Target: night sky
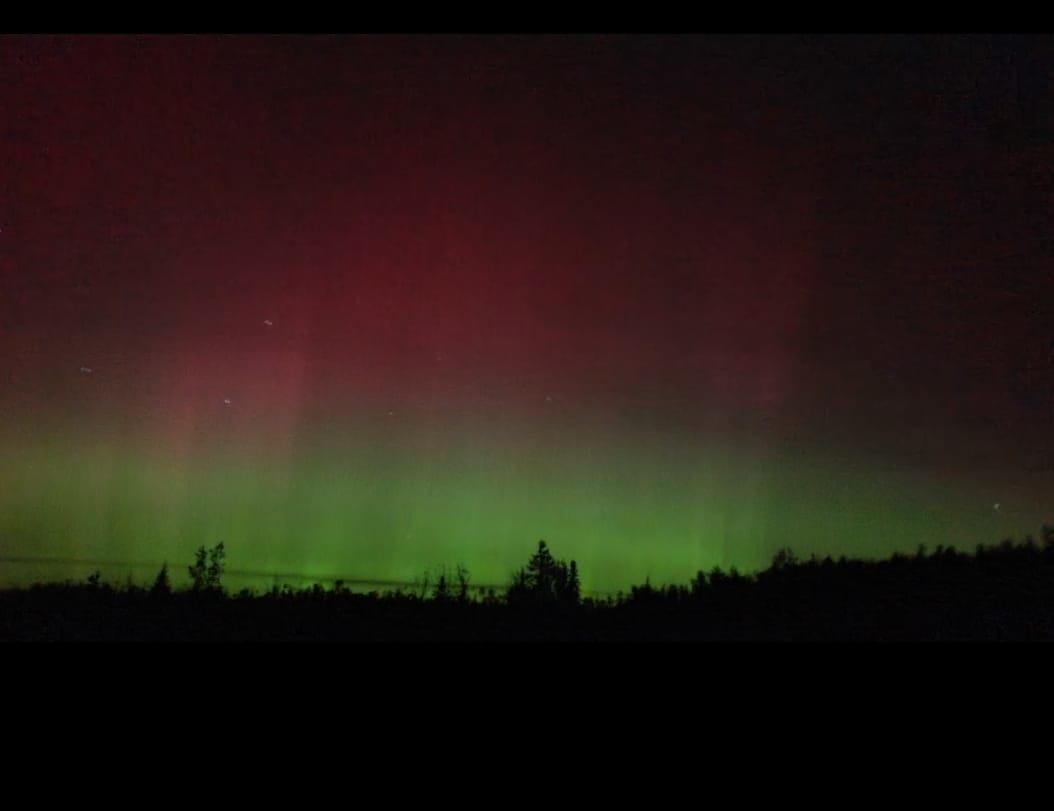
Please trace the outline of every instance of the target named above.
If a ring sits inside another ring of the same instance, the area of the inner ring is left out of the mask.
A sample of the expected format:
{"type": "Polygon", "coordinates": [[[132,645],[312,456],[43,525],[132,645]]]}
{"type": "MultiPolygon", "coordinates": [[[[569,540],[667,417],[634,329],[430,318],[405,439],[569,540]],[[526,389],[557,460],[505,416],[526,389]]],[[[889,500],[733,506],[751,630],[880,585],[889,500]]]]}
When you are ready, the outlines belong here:
{"type": "MultiPolygon", "coordinates": [[[[698,568],[765,566],[775,550],[872,556],[942,544],[963,548],[1037,532],[1054,517],[1054,52],[1051,37],[464,37],[0,36],[0,556],[189,563],[196,546],[225,542],[231,569],[405,580],[463,562],[478,583],[503,583],[543,537],[559,557],[578,559],[586,589],[615,589],[641,582],[686,582],[698,568]]],[[[0,581],[81,574],[84,567],[0,562],[0,581]]]]}

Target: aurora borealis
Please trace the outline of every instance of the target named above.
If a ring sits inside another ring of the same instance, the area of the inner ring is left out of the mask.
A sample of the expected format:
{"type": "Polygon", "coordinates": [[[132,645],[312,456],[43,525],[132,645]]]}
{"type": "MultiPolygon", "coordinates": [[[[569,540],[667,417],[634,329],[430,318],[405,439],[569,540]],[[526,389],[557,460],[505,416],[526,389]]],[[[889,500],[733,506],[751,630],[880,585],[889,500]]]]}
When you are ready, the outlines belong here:
{"type": "MultiPolygon", "coordinates": [[[[764,566],[775,552],[876,555],[950,543],[962,548],[1032,533],[1054,518],[1054,147],[1051,47],[1046,39],[999,37],[459,37],[0,36],[0,557],[169,562],[178,575],[198,546],[225,542],[231,569],[409,581],[441,566],[467,565],[475,582],[501,584],[543,537],[559,557],[578,560],[586,589],[615,590],[640,581],[685,582],[698,568],[764,566]]],[[[85,567],[0,562],[1,580],[85,575],[85,567]]]]}

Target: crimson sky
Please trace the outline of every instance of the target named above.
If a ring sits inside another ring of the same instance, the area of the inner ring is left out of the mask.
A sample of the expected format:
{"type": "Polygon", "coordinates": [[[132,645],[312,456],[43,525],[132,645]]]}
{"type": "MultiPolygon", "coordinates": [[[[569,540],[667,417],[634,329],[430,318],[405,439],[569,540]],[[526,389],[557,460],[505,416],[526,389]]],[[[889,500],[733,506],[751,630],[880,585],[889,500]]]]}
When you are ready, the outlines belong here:
{"type": "Polygon", "coordinates": [[[375,413],[429,423],[530,424],[553,411],[619,432],[708,430],[779,436],[842,457],[946,472],[1002,469],[1020,477],[1053,467],[1054,312],[1052,47],[1048,37],[198,37],[0,37],[0,418],[30,434],[72,425],[103,426],[177,451],[193,431],[226,430],[266,436],[288,450],[302,440],[305,429],[375,413]]]}

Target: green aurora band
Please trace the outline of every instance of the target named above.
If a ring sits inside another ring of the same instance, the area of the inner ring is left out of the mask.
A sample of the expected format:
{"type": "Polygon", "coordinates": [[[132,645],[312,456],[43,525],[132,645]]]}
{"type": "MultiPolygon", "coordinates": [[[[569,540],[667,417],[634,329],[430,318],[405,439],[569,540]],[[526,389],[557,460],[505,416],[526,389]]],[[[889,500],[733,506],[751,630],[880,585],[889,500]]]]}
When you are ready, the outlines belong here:
{"type": "MultiPolygon", "coordinates": [[[[791,444],[742,439],[701,440],[643,431],[612,436],[580,427],[573,443],[559,441],[567,432],[492,431],[484,438],[421,429],[410,435],[390,429],[367,435],[330,430],[282,462],[241,446],[198,452],[178,463],[156,451],[101,442],[8,442],[0,487],[0,530],[5,555],[0,574],[5,584],[79,577],[100,568],[107,579],[145,581],[155,574],[146,565],[166,561],[179,583],[198,546],[225,543],[231,572],[254,572],[411,583],[446,566],[467,565],[475,584],[503,585],[540,539],[546,539],[559,557],[578,560],[586,591],[613,592],[648,579],[654,584],[686,582],[696,571],[717,566],[749,571],[766,566],[776,550],[789,545],[797,554],[880,556],[943,544],[963,548],[1036,532],[1044,519],[1040,491],[1031,498],[1019,494],[1017,508],[998,509],[982,496],[984,482],[947,484],[934,474],[826,458],[791,444]],[[83,561],[115,561],[115,565],[17,561],[19,557],[83,561]]],[[[228,585],[268,586],[269,577],[234,576],[228,585]]]]}

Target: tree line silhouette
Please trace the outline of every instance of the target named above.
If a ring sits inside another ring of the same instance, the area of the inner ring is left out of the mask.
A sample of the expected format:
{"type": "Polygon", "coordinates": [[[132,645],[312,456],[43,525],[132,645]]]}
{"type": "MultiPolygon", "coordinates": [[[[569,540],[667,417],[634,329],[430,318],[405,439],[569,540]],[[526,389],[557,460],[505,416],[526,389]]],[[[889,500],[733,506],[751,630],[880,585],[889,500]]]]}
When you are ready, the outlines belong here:
{"type": "Polygon", "coordinates": [[[96,571],[85,582],[43,584],[0,592],[0,639],[482,639],[665,639],[669,640],[782,639],[1054,639],[1054,526],[1043,526],[1040,542],[1007,540],[996,546],[978,546],[972,554],[941,546],[878,560],[818,557],[801,560],[790,549],[779,549],[768,568],[750,575],[718,568],[698,572],[685,584],[633,586],[628,592],[605,597],[583,597],[577,562],[558,560],[543,540],[526,563],[512,574],[506,589],[474,592],[465,566],[408,590],[355,592],[338,580],[331,588],[276,586],[260,593],[248,588],[230,594],[222,583],[227,561],[224,544],[196,550],[187,588],[174,589],[166,563],[148,588],[107,584],[96,571]]]}

